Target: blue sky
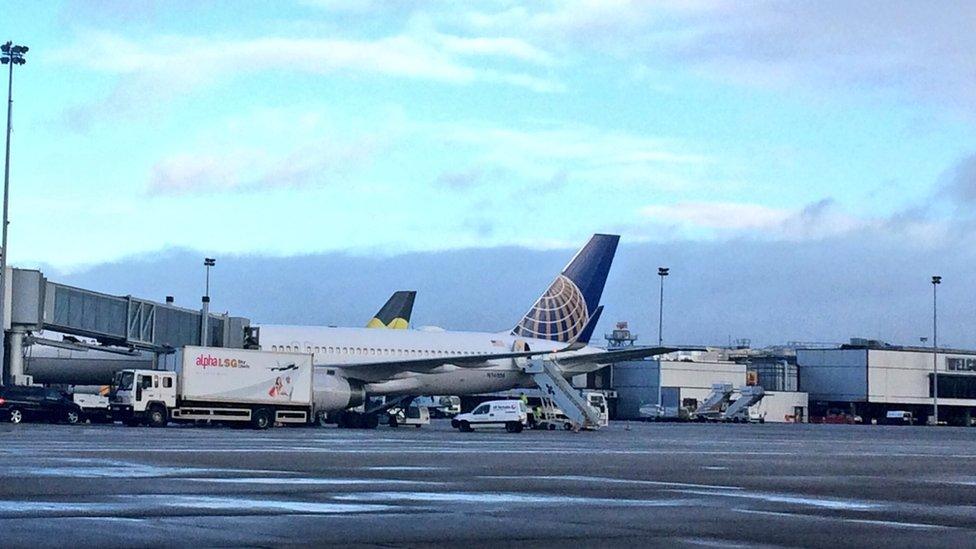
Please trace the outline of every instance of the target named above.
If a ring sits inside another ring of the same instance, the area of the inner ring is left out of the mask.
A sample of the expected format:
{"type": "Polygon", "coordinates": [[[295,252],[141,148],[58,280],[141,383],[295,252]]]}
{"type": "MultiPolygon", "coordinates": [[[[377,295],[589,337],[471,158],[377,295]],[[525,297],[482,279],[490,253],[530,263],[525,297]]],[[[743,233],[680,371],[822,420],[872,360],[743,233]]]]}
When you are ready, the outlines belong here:
{"type": "Polygon", "coordinates": [[[7,2],[0,28],[3,36],[30,46],[28,65],[16,69],[10,256],[18,264],[49,264],[65,271],[176,246],[212,253],[287,255],[336,251],[368,254],[516,245],[542,249],[578,247],[592,231],[619,231],[627,242],[742,239],[802,242],[869,230],[920,247],[941,246],[955,238],[943,191],[957,164],[973,153],[976,135],[970,4],[864,3],[848,10],[847,3],[606,2],[473,3],[312,0],[301,2],[151,2],[137,1],[7,2]]]}

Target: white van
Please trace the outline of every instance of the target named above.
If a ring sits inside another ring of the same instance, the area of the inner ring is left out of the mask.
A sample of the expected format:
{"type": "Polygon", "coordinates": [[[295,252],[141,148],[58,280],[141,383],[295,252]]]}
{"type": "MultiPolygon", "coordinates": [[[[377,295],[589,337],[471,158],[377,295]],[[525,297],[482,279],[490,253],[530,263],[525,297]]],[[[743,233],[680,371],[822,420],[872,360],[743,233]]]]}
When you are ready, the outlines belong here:
{"type": "Polygon", "coordinates": [[[462,432],[469,432],[477,428],[504,428],[511,433],[518,433],[522,431],[527,422],[527,410],[525,404],[520,400],[498,400],[485,402],[477,406],[472,412],[465,414],[459,414],[453,418],[451,424],[462,432]]]}

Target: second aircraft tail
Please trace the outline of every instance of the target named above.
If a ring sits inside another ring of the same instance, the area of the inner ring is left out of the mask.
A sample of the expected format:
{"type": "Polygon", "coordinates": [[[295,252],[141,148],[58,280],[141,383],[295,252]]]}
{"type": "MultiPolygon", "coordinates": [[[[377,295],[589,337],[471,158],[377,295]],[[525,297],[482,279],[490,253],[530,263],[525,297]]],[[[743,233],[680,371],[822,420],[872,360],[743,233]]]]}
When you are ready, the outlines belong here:
{"type": "Polygon", "coordinates": [[[367,323],[367,328],[379,328],[408,329],[416,294],[416,291],[396,291],[388,300],[372,319],[367,323]]]}

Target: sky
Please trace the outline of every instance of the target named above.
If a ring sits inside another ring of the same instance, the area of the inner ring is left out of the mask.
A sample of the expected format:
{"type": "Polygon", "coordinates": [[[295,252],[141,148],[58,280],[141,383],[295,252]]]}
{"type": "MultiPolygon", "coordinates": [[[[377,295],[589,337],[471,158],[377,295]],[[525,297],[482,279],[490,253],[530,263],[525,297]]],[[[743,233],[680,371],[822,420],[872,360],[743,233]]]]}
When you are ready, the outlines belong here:
{"type": "MultiPolygon", "coordinates": [[[[54,279],[85,282],[121,295],[146,286],[130,265],[158,265],[149,280],[177,287],[175,258],[218,256],[229,295],[245,295],[249,273],[229,271],[230,264],[267,266],[268,284],[289,288],[304,261],[352,273],[346,293],[382,301],[398,280],[424,284],[418,273],[459,272],[452,284],[427,297],[433,323],[472,328],[528,307],[528,303],[506,305],[485,319],[449,313],[452,304],[500,278],[481,263],[503,252],[527,271],[532,259],[563,262],[596,231],[622,235],[620,256],[603,324],[627,317],[648,334],[657,326],[646,313],[658,265],[671,264],[676,303],[699,312],[674,330],[685,341],[743,336],[765,341],[866,335],[909,342],[924,330],[930,275],[942,274],[949,333],[959,345],[974,345],[971,298],[976,188],[976,8],[972,2],[718,1],[447,2],[310,0],[289,2],[69,1],[5,2],[0,37],[29,46],[28,63],[15,69],[11,186],[10,258],[16,266],[41,267],[54,279]],[[346,264],[389,268],[399,276],[358,271],[346,264]]],[[[323,298],[320,312],[309,312],[300,296],[272,302],[253,297],[225,304],[259,319],[353,322],[379,305],[323,298]]],[[[526,285],[514,292],[530,301],[546,284],[526,285]]],[[[546,262],[531,279],[550,280],[554,269],[546,262]]]]}

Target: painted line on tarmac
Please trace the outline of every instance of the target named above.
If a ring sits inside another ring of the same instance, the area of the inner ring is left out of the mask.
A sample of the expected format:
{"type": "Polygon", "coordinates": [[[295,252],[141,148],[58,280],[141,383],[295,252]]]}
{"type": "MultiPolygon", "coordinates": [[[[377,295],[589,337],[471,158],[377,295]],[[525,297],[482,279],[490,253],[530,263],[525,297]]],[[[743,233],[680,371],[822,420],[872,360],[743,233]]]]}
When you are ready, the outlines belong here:
{"type": "Polygon", "coordinates": [[[852,523],[894,527],[899,528],[924,529],[955,529],[955,527],[935,524],[896,521],[875,519],[857,519],[835,516],[813,515],[802,513],[779,512],[747,509],[732,509],[732,511],[739,513],[781,517],[788,518],[795,518],[824,521],[839,521],[852,523]]]}
{"type": "Polygon", "coordinates": [[[883,509],[888,505],[854,500],[846,500],[814,498],[785,494],[753,492],[726,492],[707,490],[678,489],[673,491],[677,493],[709,496],[713,496],[759,500],[775,503],[793,504],[833,510],[844,510],[865,511],[883,509]]]}
{"type": "Polygon", "coordinates": [[[528,476],[510,475],[485,475],[477,478],[490,479],[525,480],[525,479],[538,480],[554,480],[578,482],[609,483],[691,488],[726,490],[741,490],[744,488],[738,486],[716,485],[663,481],[659,481],[636,479],[622,479],[610,477],[585,476],[571,475],[532,475],[528,476]]]}

